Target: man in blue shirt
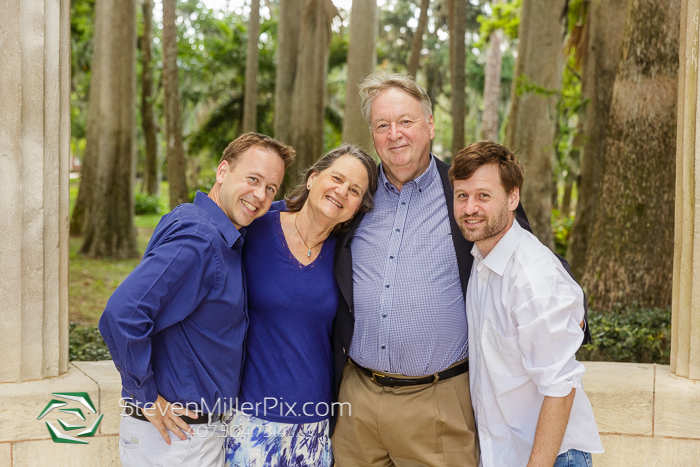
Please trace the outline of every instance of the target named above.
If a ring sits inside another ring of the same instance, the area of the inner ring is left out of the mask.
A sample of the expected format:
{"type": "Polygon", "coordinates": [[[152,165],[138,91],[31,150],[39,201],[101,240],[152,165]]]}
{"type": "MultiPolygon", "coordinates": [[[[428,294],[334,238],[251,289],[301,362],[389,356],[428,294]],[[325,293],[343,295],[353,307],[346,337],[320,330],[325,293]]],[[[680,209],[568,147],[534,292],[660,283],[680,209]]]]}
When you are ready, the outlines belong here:
{"type": "MultiPolygon", "coordinates": [[[[454,201],[448,175],[449,166],[430,154],[430,143],[435,135],[431,103],[425,91],[409,77],[378,72],[367,77],[360,87],[363,114],[370,127],[375,149],[381,161],[374,211],[355,217],[349,230],[337,240],[334,272],[342,295],[333,330],[336,396],[340,404],[333,440],[335,460],[339,467],[360,466],[477,466],[479,461],[478,446],[469,389],[468,332],[464,297],[473,259],[469,252],[473,245],[464,239],[451,214],[454,201]]],[[[517,221],[530,231],[524,212],[520,204],[515,212],[517,221]]]]}
{"type": "Polygon", "coordinates": [[[121,376],[125,409],[120,428],[120,457],[124,466],[170,465],[191,466],[223,466],[223,445],[225,430],[220,421],[222,413],[229,409],[237,397],[244,354],[244,341],[248,322],[243,272],[240,253],[245,234],[244,227],[267,211],[294,156],[294,149],[264,135],[247,133],[233,141],[226,149],[216,172],[216,182],[208,196],[198,191],[193,204],[182,204],[163,217],[155,230],[141,262],[112,295],[99,322],[99,328],[121,376]]]}

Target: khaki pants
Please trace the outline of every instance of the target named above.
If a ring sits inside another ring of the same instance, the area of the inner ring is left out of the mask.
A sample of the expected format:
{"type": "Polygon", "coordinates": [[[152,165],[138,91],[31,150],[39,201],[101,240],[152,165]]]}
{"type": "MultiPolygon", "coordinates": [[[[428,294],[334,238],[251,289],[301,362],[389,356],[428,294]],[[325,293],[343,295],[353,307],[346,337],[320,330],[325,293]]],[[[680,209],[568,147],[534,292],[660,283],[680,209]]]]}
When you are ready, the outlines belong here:
{"type": "Polygon", "coordinates": [[[344,415],[339,416],[332,443],[336,464],[340,467],[359,467],[378,466],[417,467],[421,466],[440,467],[478,467],[479,455],[467,373],[433,384],[402,387],[382,387],[351,363],[346,363],[339,396],[340,403],[350,403],[351,415],[345,405],[344,415]]]}

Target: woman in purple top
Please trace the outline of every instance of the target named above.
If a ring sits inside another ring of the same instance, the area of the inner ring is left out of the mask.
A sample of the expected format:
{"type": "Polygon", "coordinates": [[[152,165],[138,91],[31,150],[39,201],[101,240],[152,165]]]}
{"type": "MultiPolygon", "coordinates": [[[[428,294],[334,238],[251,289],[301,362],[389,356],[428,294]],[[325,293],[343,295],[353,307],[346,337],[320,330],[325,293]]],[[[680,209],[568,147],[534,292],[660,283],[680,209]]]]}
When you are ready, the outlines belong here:
{"type": "Polygon", "coordinates": [[[237,406],[230,415],[226,448],[227,466],[269,466],[324,467],[333,465],[329,433],[329,420],[331,411],[333,370],[330,338],[332,325],[337,309],[339,293],[333,272],[335,236],[346,228],[356,213],[371,210],[373,203],[372,197],[377,185],[377,168],[373,158],[353,145],[343,145],[326,154],[307,170],[302,183],[282,202],[274,204],[272,210],[248,226],[243,251],[243,262],[246,275],[249,325],[246,341],[246,354],[237,406]]]}

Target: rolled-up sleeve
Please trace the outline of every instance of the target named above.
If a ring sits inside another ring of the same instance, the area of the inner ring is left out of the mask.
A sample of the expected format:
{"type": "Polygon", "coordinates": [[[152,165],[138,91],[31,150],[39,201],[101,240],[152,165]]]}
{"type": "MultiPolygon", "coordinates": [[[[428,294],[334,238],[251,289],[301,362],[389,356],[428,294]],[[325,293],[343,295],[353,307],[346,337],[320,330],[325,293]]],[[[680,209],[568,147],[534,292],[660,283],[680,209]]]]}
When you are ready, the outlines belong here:
{"type": "Polygon", "coordinates": [[[583,338],[583,332],[579,325],[583,315],[582,299],[578,294],[563,290],[561,295],[557,294],[538,295],[531,298],[512,313],[516,322],[519,336],[519,346],[522,353],[522,362],[528,374],[536,385],[540,394],[552,397],[565,397],[575,388],[581,388],[581,376],[586,372],[583,364],[576,361],[575,356],[583,338]]]}
{"type": "Polygon", "coordinates": [[[141,405],[155,401],[159,395],[154,379],[151,364],[151,335],[181,321],[194,311],[212,287],[216,287],[216,269],[213,263],[219,260],[213,252],[211,241],[204,236],[191,232],[178,232],[149,251],[143,260],[119,286],[110,298],[99,322],[99,329],[112,355],[115,365],[120,373],[124,390],[137,404],[141,405]]]}

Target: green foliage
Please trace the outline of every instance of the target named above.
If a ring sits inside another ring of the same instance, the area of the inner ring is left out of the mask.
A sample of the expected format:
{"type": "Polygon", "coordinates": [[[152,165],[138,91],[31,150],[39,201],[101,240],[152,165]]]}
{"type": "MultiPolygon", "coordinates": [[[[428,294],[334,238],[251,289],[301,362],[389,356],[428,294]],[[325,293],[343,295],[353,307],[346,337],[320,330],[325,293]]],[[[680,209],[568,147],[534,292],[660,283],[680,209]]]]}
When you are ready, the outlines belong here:
{"type": "Polygon", "coordinates": [[[517,40],[522,4],[522,0],[513,0],[506,3],[500,3],[492,7],[492,13],[490,17],[479,15],[477,19],[480,25],[479,32],[480,37],[475,46],[479,48],[484,48],[492,33],[500,28],[510,40],[517,40]]]}
{"type": "Polygon", "coordinates": [[[140,192],[135,192],[135,215],[152,214],[158,214],[160,211],[159,199],[155,196],[150,196],[147,194],[140,192]]]}
{"type": "Polygon", "coordinates": [[[109,351],[102,338],[96,325],[85,325],[75,322],[71,322],[69,329],[69,361],[92,361],[111,360],[111,356],[109,351]]]}
{"type": "Polygon", "coordinates": [[[568,246],[569,240],[569,236],[574,220],[574,214],[566,215],[562,214],[557,208],[552,210],[551,224],[555,247],[556,252],[562,256],[565,256],[568,246]]]}
{"type": "Polygon", "coordinates": [[[619,306],[611,312],[603,314],[595,311],[589,311],[589,322],[593,343],[582,347],[577,354],[578,360],[669,364],[670,358],[671,330],[671,309],[643,309],[634,304],[628,308],[623,308],[619,306]]]}

